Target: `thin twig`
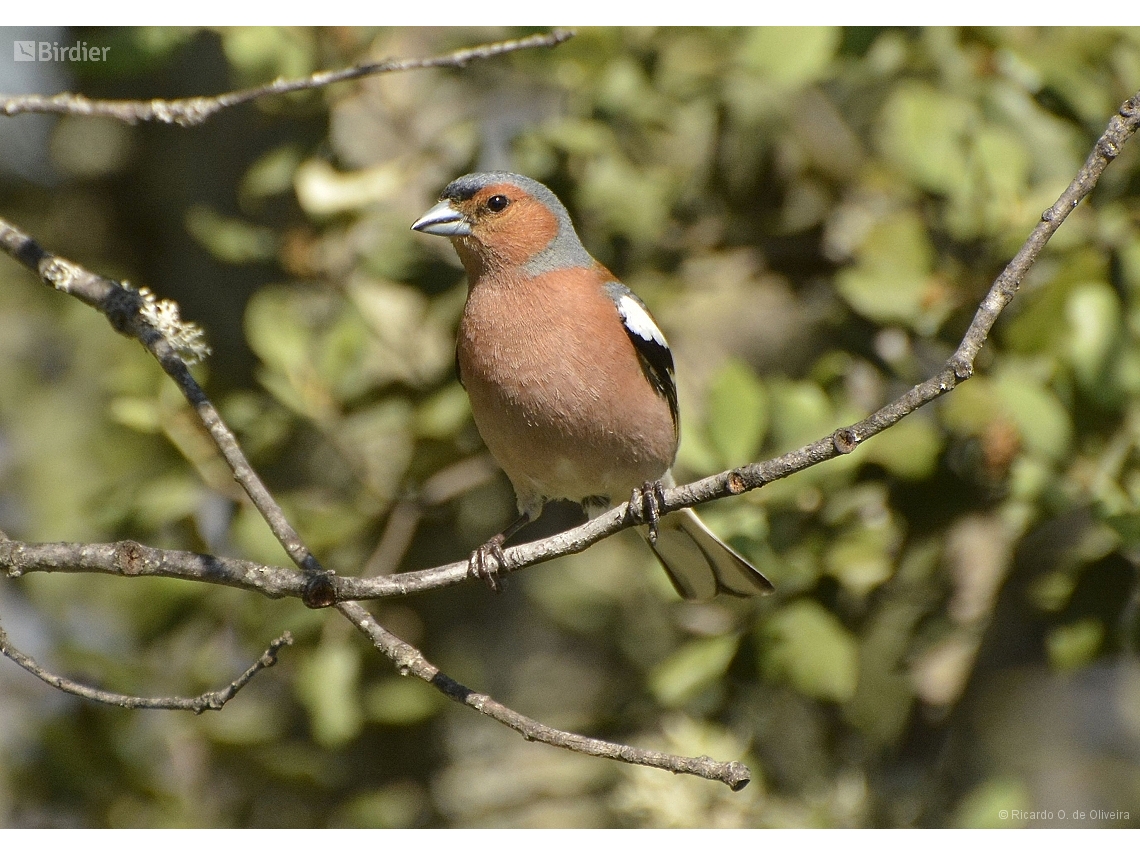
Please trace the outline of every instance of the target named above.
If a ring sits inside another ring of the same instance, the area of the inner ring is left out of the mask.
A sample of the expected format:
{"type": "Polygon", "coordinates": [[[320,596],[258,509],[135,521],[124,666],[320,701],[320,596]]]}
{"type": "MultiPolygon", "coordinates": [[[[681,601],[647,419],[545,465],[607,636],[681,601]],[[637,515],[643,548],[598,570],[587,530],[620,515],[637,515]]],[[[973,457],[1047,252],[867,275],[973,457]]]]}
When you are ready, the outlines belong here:
{"type": "MultiPolygon", "coordinates": [[[[954,355],[942,371],[863,420],[773,460],[746,466],[666,491],[662,510],[669,511],[752,490],[852,450],[914,411],[950,391],[973,374],[975,360],[999,314],[1012,299],[1021,282],[1056,229],[1094,186],[1105,168],[1140,125],[1139,93],[1121,106],[1075,180],[1045,213],[1025,244],[990,288],[954,355]]],[[[140,294],[49,254],[24,234],[0,220],[0,245],[54,287],[74,295],[103,311],[117,330],[136,336],[156,356],[193,404],[247,492],[247,482],[265,490],[175,350],[159,331],[140,317],[140,294]]],[[[550,729],[456,683],[424,659],[418,651],[384,630],[364,608],[349,601],[336,607],[405,673],[427,680],[450,697],[495,718],[528,738],[586,753],[718,779],[737,789],[747,784],[748,770],[739,763],[717,763],[706,758],[678,758],[550,729]]],[[[0,563],[13,575],[33,569],[61,570],[61,552],[78,552],[77,558],[87,560],[97,555],[105,571],[132,575],[174,575],[172,554],[133,544],[125,553],[142,556],[126,564],[137,571],[129,574],[123,565],[123,543],[91,547],[71,544],[46,544],[43,565],[35,567],[25,560],[39,547],[9,542],[0,546],[0,563]]],[[[583,549],[631,523],[624,504],[582,526],[547,539],[506,550],[503,573],[583,549]]],[[[329,601],[343,597],[388,596],[459,583],[466,577],[466,561],[443,567],[378,579],[331,578],[322,593],[329,601]]],[[[196,577],[254,589],[270,595],[294,593],[254,581],[265,575],[265,568],[197,555],[196,577]]],[[[252,492],[250,497],[265,516],[266,512],[252,492]]],[[[268,510],[281,511],[269,497],[268,510]]]]}
{"type": "Polygon", "coordinates": [[[693,758],[646,750],[554,729],[510,709],[484,694],[478,693],[449,678],[425,658],[420,651],[385,630],[366,609],[356,603],[344,602],[334,607],[367,636],[376,648],[395,663],[401,675],[417,677],[427,682],[451,699],[464,704],[515,730],[529,741],[539,742],[585,754],[697,776],[725,783],[736,792],[750,783],[751,771],[741,762],[720,762],[704,756],[693,758]]]}
{"type": "Polygon", "coordinates": [[[238,481],[289,555],[298,566],[314,574],[323,572],[320,564],[305,545],[244,455],[235,437],[192,374],[177,348],[147,317],[143,310],[148,305],[144,294],[119,282],[99,276],[46,250],[30,237],[5,220],[0,219],[0,248],[38,275],[43,283],[57,290],[74,296],[103,313],[116,330],[141,342],[179,387],[212,438],[238,481]]]}
{"type": "Polygon", "coordinates": [[[220,110],[265,97],[324,87],[334,83],[385,73],[429,68],[450,67],[461,68],[471,61],[486,59],[521,50],[540,47],[554,47],[575,35],[571,30],[555,29],[550,32],[468,48],[430,58],[390,59],[359,64],[346,69],[316,72],[304,78],[275,80],[268,84],[217,95],[168,100],[154,99],[145,101],[89,99],[80,94],[62,93],[53,96],[31,95],[6,96],[0,102],[0,115],[10,116],[25,113],[46,113],[106,117],[132,124],[149,121],[186,126],[200,125],[220,110]]]}
{"type": "Polygon", "coordinates": [[[294,643],[291,634],[286,632],[272,642],[259,659],[225,688],[189,698],[175,696],[150,698],[120,694],[93,688],[47,671],[32,658],[11,645],[5,631],[0,626],[0,653],[46,683],[65,692],[93,701],[129,709],[151,709],[188,710],[198,714],[208,710],[219,710],[253,679],[257,673],[276,664],[280,648],[294,643]]]}
{"type": "MultiPolygon", "coordinates": [[[[307,576],[292,569],[267,567],[250,562],[151,548],[129,541],[113,544],[26,544],[0,538],[0,567],[14,577],[33,571],[102,572],[125,576],[164,576],[243,587],[270,596],[302,596],[307,576]]],[[[366,635],[378,650],[392,660],[401,674],[419,677],[450,697],[518,731],[525,738],[582,753],[721,781],[738,791],[750,780],[749,768],[738,762],[720,762],[706,757],[692,758],[635,748],[548,727],[456,682],[425,659],[419,650],[388,632],[361,606],[352,602],[341,602],[336,608],[366,635]]],[[[195,709],[220,693],[211,693],[196,699],[139,699],[92,690],[48,674],[17,651],[11,654],[0,636],[0,651],[49,683],[72,693],[120,706],[195,709]]],[[[350,580],[337,576],[337,585],[350,580]]],[[[234,683],[239,689],[248,677],[234,683]]],[[[368,580],[382,585],[386,579],[368,580]]]]}

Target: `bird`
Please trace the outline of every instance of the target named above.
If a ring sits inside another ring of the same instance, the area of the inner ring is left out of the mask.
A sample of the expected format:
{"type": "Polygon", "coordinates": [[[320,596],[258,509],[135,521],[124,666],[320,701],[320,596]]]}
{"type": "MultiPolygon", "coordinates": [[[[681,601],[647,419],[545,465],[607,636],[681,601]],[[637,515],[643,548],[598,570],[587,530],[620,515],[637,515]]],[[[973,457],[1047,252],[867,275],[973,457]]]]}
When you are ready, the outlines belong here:
{"type": "Polygon", "coordinates": [[[477,172],[458,177],[444,188],[437,203],[410,226],[416,232],[450,238],[466,273],[469,287],[457,334],[456,367],[481,438],[514,487],[520,517],[470,555],[469,572],[499,591],[504,542],[539,515],[545,502],[564,498],[581,504],[591,517],[628,498],[630,512],[682,599],[705,600],[722,593],[741,597],[772,592],[773,584],[747,560],[717,537],[689,507],[661,516],[664,487],[675,485],[671,470],[679,444],[678,400],[671,349],[644,302],[587,252],[576,232],[567,209],[548,187],[528,177],[510,172],[477,172]]]}

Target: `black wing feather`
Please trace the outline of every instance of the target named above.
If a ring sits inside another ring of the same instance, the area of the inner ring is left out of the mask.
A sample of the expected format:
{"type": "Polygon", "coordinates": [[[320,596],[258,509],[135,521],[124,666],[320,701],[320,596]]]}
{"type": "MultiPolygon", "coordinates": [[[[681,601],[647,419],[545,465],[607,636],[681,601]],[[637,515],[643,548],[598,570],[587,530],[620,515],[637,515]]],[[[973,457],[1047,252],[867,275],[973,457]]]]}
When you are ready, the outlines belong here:
{"type": "Polygon", "coordinates": [[[679,425],[678,400],[674,374],[674,361],[669,347],[662,333],[642,300],[627,287],[617,282],[610,282],[605,286],[621,317],[625,330],[637,353],[643,370],[654,389],[667,400],[675,427],[679,425]]]}

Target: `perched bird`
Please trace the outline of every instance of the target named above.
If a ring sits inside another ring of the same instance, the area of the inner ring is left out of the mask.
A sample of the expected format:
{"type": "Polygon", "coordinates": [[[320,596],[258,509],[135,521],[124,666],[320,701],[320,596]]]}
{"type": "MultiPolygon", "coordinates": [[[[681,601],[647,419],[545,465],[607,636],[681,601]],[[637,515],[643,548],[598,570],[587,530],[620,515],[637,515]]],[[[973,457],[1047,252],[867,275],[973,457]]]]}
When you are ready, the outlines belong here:
{"type": "Polygon", "coordinates": [[[547,187],[529,178],[508,172],[488,172],[463,175],[444,188],[439,202],[412,225],[413,230],[450,238],[467,273],[469,290],[458,333],[456,363],[481,437],[514,486],[520,519],[472,554],[470,569],[496,589],[503,542],[539,514],[547,499],[571,499],[596,513],[628,498],[636,520],[648,523],[647,539],[682,598],[703,599],[722,593],[743,596],[770,592],[774,587],[757,569],[713,534],[690,508],[657,518],[663,484],[672,486],[671,468],[679,445],[678,412],[673,359],[665,338],[642,301],[586,252],[563,205],[547,187]]]}

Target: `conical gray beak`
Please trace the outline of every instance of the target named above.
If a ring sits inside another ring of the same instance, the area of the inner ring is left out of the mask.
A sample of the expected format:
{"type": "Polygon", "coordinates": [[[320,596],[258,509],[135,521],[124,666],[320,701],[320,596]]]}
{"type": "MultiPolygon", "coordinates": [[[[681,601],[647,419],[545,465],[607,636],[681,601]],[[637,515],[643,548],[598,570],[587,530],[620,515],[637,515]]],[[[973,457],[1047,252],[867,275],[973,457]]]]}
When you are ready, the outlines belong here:
{"type": "Polygon", "coordinates": [[[427,234],[449,237],[467,236],[471,234],[471,227],[462,214],[453,208],[449,200],[442,200],[428,211],[411,226],[412,229],[427,234]]]}

